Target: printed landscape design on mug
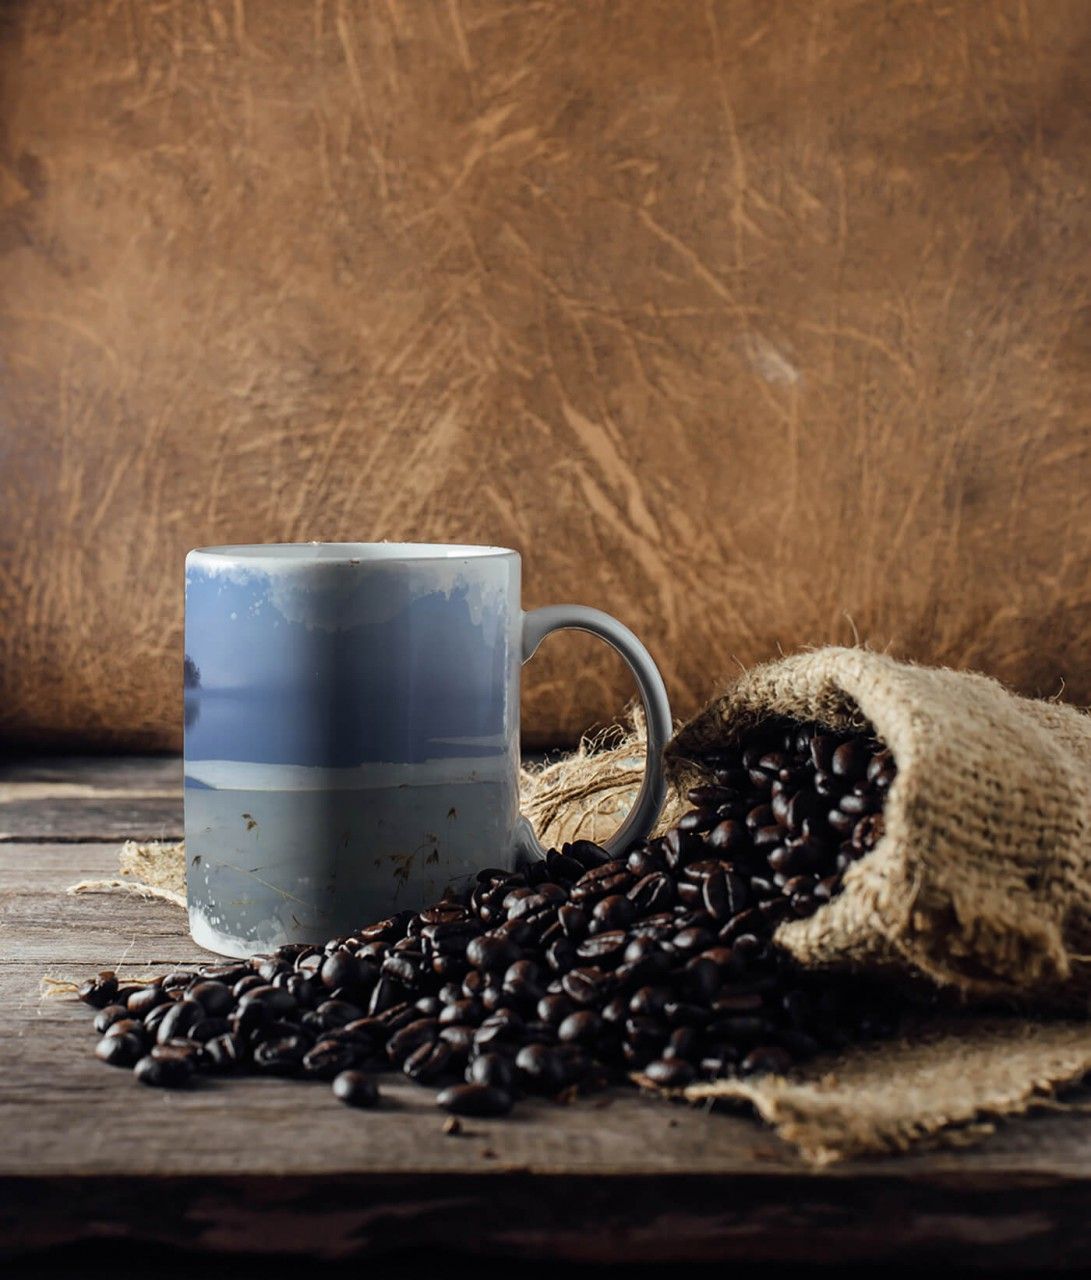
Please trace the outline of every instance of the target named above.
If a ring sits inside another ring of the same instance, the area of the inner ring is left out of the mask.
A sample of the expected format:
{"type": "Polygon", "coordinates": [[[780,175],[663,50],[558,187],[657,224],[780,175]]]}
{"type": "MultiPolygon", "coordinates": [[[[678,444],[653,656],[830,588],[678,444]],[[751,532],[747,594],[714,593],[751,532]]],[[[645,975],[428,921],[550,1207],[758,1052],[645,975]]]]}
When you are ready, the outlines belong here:
{"type": "Polygon", "coordinates": [[[187,870],[193,936],[215,950],[237,955],[350,930],[362,921],[436,897],[482,865],[482,844],[495,864],[511,857],[517,813],[518,687],[518,557],[502,556],[456,559],[356,561],[302,546],[298,557],[244,559],[191,552],[186,567],[185,750],[187,870]]]}

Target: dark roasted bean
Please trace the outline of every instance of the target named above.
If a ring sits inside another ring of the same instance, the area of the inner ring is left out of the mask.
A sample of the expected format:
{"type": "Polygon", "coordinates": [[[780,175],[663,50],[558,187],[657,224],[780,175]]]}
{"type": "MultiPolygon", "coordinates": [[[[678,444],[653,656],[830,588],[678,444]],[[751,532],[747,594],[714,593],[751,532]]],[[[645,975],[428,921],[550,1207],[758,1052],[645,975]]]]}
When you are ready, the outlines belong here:
{"type": "Polygon", "coordinates": [[[104,1006],[97,1014],[93,1023],[94,1029],[100,1033],[104,1033],[116,1022],[129,1019],[129,1013],[126,1007],[118,1004],[104,1006]]]}
{"type": "Polygon", "coordinates": [[[695,1075],[693,1067],[681,1057],[673,1057],[654,1060],[645,1067],[643,1073],[649,1079],[662,1088],[681,1088],[693,1082],[695,1075]]]}
{"type": "Polygon", "coordinates": [[[186,1057],[166,1057],[156,1058],[149,1055],[139,1059],[134,1068],[134,1076],[140,1083],[151,1086],[169,1088],[183,1087],[191,1081],[194,1067],[186,1057]]]}
{"type": "Polygon", "coordinates": [[[226,1017],[234,1006],[234,998],[229,987],[218,981],[205,980],[192,984],[187,991],[187,999],[195,1001],[201,1005],[208,1017],[226,1017]]]}
{"type": "Polygon", "coordinates": [[[465,1076],[467,1083],[489,1086],[510,1093],[515,1083],[515,1069],[511,1059],[496,1053],[482,1053],[475,1057],[467,1066],[465,1076]]]}
{"type": "Polygon", "coordinates": [[[187,1035],[190,1029],[205,1018],[205,1011],[202,1005],[192,1000],[184,999],[173,1004],[158,1022],[155,1035],[156,1041],[161,1044],[170,1039],[187,1035]]]}
{"type": "Polygon", "coordinates": [[[144,1052],[144,1040],[131,1032],[113,1035],[106,1035],[96,1044],[95,1053],[98,1058],[109,1065],[131,1067],[140,1059],[144,1052]]]}
{"type": "Polygon", "coordinates": [[[117,978],[113,971],[102,971],[97,975],[81,984],[77,990],[77,996],[82,1001],[97,1009],[102,1009],[114,1002],[118,996],[119,986],[117,978]]]}
{"type": "Polygon", "coordinates": [[[413,1021],[392,1035],[386,1046],[387,1055],[392,1063],[399,1065],[405,1061],[411,1053],[422,1045],[434,1042],[439,1036],[439,1023],[434,1019],[427,1019],[413,1021]]]}
{"type": "Polygon", "coordinates": [[[150,985],[142,988],[128,997],[127,1006],[130,1016],[141,1018],[150,1013],[153,1008],[170,1000],[170,996],[158,985],[150,985]]]}
{"type": "Polygon", "coordinates": [[[234,1070],[241,1066],[246,1060],[246,1049],[241,1039],[235,1035],[227,1033],[204,1043],[204,1052],[205,1064],[208,1069],[222,1073],[234,1070]]]}
{"type": "Polygon", "coordinates": [[[509,1092],[491,1085],[476,1082],[451,1085],[444,1089],[437,1095],[436,1102],[439,1107],[453,1114],[484,1118],[504,1116],[511,1110],[512,1101],[509,1092]]]}
{"type": "Polygon", "coordinates": [[[745,1074],[767,1072],[782,1074],[793,1066],[793,1057],[785,1048],[774,1045],[760,1045],[751,1050],[743,1059],[740,1065],[740,1071],[745,1074]]]}
{"type": "Polygon", "coordinates": [[[335,1098],[347,1105],[360,1108],[372,1108],[378,1105],[381,1097],[377,1083],[372,1077],[359,1070],[349,1069],[341,1072],[333,1078],[332,1091],[335,1098]]]}

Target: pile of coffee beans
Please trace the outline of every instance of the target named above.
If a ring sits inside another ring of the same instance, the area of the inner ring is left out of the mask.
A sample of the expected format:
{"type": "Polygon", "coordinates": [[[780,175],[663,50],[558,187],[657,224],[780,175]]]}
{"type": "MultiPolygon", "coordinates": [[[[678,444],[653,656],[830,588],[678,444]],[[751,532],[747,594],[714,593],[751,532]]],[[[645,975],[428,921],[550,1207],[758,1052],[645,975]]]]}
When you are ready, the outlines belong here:
{"type": "Polygon", "coordinates": [[[395,1068],[420,1085],[437,1087],[439,1105],[453,1114],[503,1116],[522,1093],[564,1097],[637,1074],[662,1086],[681,1087],[695,1080],[787,1069],[812,1055],[893,1030],[889,996],[862,978],[800,971],[771,940],[779,923],[808,916],[837,893],[845,870],[873,847],[883,832],[883,801],[897,771],[890,752],[868,732],[834,732],[776,720],[703,759],[708,782],[688,792],[693,808],[668,832],[615,859],[587,840],[568,844],[522,871],[482,870],[474,883],[419,912],[407,911],[319,945],[285,945],[272,954],[172,973],[147,985],[126,984],[107,971],[83,984],[79,996],[96,1009],[97,1055],[108,1064],[130,1067],[141,1083],[175,1088],[200,1075],[239,1072],[332,1081],[334,1095],[346,1104],[369,1107],[380,1101],[375,1075],[395,1068]]]}

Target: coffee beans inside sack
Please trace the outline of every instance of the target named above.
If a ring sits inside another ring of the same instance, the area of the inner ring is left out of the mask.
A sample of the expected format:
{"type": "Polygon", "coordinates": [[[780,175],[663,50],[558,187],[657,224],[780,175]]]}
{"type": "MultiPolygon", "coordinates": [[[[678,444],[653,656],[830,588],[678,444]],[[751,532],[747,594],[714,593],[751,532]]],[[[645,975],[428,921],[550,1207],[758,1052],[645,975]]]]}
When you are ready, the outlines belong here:
{"type": "Polygon", "coordinates": [[[466,1115],[504,1115],[520,1094],[556,1095],[591,1090],[634,1074],[665,1088],[738,1075],[781,1073],[819,1053],[892,1031],[891,1003],[868,978],[806,972],[773,942],[780,923],[808,918],[839,892],[846,871],[871,851],[883,834],[883,802],[898,773],[891,752],[868,731],[834,731],[777,717],[700,759],[705,780],[687,793],[691,806],[665,834],[614,860],[588,840],[570,843],[521,873],[483,870],[472,887],[418,913],[406,912],[318,946],[289,946],[272,955],[174,973],[148,986],[126,987],[108,972],[84,984],[81,997],[97,1007],[98,1056],[111,1065],[131,1067],[142,1084],[184,1086],[197,1073],[247,1072],[333,1081],[334,1096],[350,1105],[373,1106],[379,1098],[374,1075],[392,1069],[436,1090],[442,1108],[466,1115]]]}

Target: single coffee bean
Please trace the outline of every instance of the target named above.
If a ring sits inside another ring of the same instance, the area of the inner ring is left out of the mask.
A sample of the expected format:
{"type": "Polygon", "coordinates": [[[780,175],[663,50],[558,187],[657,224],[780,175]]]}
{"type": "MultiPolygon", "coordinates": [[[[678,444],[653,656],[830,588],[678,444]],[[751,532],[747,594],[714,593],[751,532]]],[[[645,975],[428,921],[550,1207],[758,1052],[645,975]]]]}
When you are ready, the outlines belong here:
{"type": "Polygon", "coordinates": [[[782,1074],[790,1069],[793,1064],[793,1057],[785,1048],[774,1045],[760,1045],[751,1050],[743,1059],[740,1065],[741,1072],[745,1074],[768,1073],[782,1074]]]}
{"type": "Polygon", "coordinates": [[[515,1083],[515,1069],[512,1059],[497,1053],[482,1053],[472,1059],[466,1068],[465,1077],[467,1083],[489,1086],[510,1094],[515,1083]]]}
{"type": "Polygon", "coordinates": [[[580,1010],[569,1015],[562,1021],[557,1029],[558,1040],[564,1043],[575,1043],[593,1047],[600,1033],[602,1024],[600,1016],[592,1010],[580,1010]]]}
{"type": "Polygon", "coordinates": [[[572,970],[564,975],[562,982],[562,989],[577,1005],[586,1006],[596,1004],[606,997],[611,990],[610,976],[600,969],[591,966],[572,970]]]}
{"type": "Polygon", "coordinates": [[[477,1117],[497,1117],[505,1115],[511,1110],[512,1103],[511,1096],[507,1091],[488,1084],[478,1083],[465,1083],[448,1086],[437,1095],[436,1102],[440,1108],[453,1114],[477,1117]]]}
{"type": "Polygon", "coordinates": [[[142,1018],[158,1005],[168,1002],[171,997],[158,985],[150,985],[139,989],[128,998],[127,1007],[131,1017],[142,1018]]]}
{"type": "Polygon", "coordinates": [[[100,1033],[104,1033],[116,1022],[129,1019],[128,1007],[118,1004],[104,1006],[96,1015],[93,1022],[94,1029],[100,1033]]]}
{"type": "Polygon", "coordinates": [[[77,998],[97,1009],[102,1009],[114,1002],[117,998],[119,987],[116,975],[111,971],[103,971],[94,977],[82,983],[77,990],[77,998]]]}
{"type": "Polygon", "coordinates": [[[403,1072],[416,1082],[423,1085],[434,1083],[450,1073],[455,1063],[455,1052],[449,1043],[441,1039],[419,1045],[403,1062],[403,1072]]]}
{"type": "Polygon", "coordinates": [[[183,1087],[191,1081],[193,1070],[191,1062],[186,1058],[181,1056],[156,1058],[149,1055],[139,1059],[134,1066],[134,1076],[140,1083],[154,1087],[171,1088],[183,1087]]]}
{"type": "Polygon", "coordinates": [[[246,1048],[241,1038],[235,1034],[226,1033],[204,1043],[205,1065],[211,1070],[224,1073],[238,1069],[246,1061],[246,1048]]]}
{"type": "Polygon", "coordinates": [[[333,1079],[332,1092],[337,1099],[347,1105],[362,1108],[373,1108],[379,1103],[381,1095],[374,1078],[358,1070],[344,1070],[333,1079]]]}
{"type": "Polygon", "coordinates": [[[170,1039],[187,1035],[190,1029],[205,1018],[204,1007],[195,1000],[184,999],[173,1004],[158,1023],[155,1036],[157,1043],[164,1043],[170,1039]]]}
{"type": "Polygon", "coordinates": [[[131,1067],[141,1058],[144,1052],[144,1043],[141,1038],[131,1033],[104,1036],[96,1045],[95,1053],[98,1058],[109,1065],[131,1067]]]}
{"type": "Polygon", "coordinates": [[[531,1092],[547,1094],[554,1094],[564,1086],[566,1075],[564,1061],[553,1048],[540,1044],[530,1044],[521,1049],[515,1057],[515,1067],[517,1078],[524,1088],[531,1092]]]}
{"type": "Polygon", "coordinates": [[[643,1074],[662,1088],[682,1088],[694,1081],[696,1074],[691,1064],[679,1057],[672,1057],[654,1060],[646,1065],[643,1074]]]}

